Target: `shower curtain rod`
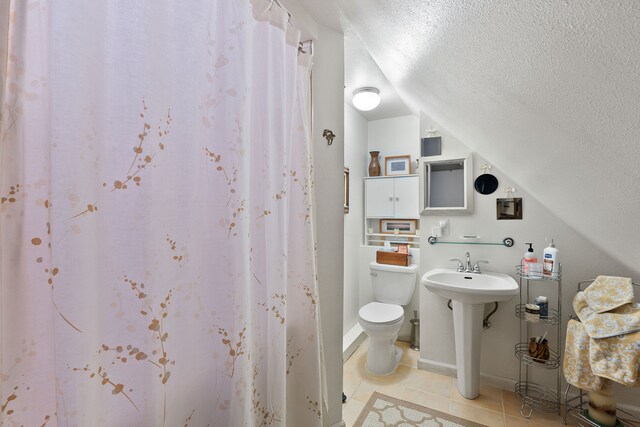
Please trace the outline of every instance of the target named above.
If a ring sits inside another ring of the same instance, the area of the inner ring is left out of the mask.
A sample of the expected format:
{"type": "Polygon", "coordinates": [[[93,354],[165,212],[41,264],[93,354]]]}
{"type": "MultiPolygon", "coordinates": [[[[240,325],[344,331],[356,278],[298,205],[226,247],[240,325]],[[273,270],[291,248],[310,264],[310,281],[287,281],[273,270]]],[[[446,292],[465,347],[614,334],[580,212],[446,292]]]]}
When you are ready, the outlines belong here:
{"type": "MultiPolygon", "coordinates": [[[[310,40],[300,41],[298,47],[298,53],[308,53],[313,54],[313,42],[310,38],[310,40]]],[[[292,15],[286,7],[284,6],[280,0],[271,0],[271,5],[269,6],[269,10],[273,5],[274,3],[284,10],[288,16],[288,25],[293,27],[292,20],[292,15]]]]}

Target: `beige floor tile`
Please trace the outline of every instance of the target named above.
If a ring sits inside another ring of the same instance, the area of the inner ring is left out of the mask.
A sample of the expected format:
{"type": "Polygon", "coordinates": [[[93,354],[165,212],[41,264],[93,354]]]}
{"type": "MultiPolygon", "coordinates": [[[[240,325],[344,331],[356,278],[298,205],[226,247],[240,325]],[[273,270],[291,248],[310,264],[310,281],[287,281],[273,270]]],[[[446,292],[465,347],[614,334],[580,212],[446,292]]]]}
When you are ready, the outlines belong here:
{"type": "Polygon", "coordinates": [[[451,386],[453,382],[453,378],[435,373],[416,369],[411,371],[411,375],[404,381],[406,386],[425,392],[441,395],[450,398],[451,392],[451,386]]]}
{"type": "Polygon", "coordinates": [[[521,418],[520,410],[521,406],[521,401],[519,397],[512,391],[501,390],[502,395],[505,415],[512,416],[517,418],[521,418]]]}
{"type": "MultiPolygon", "coordinates": [[[[534,424],[542,423],[548,425],[551,423],[558,423],[562,424],[562,416],[560,416],[556,413],[550,413],[537,410],[534,411],[529,418],[524,418],[520,412],[522,405],[521,399],[513,392],[504,390],[502,390],[502,395],[505,415],[519,419],[528,421],[534,424]]],[[[528,408],[525,413],[528,413],[528,408]]]]}
{"type": "Polygon", "coordinates": [[[501,389],[485,385],[480,385],[480,395],[475,399],[470,400],[463,397],[458,390],[457,385],[457,381],[454,378],[451,389],[451,399],[463,403],[498,412],[504,412],[502,401],[501,389]]]}
{"type": "Polygon", "coordinates": [[[352,426],[362,410],[365,406],[365,403],[357,400],[351,400],[343,405],[343,419],[345,422],[347,427],[351,427],[352,426]]]}
{"type": "Polygon", "coordinates": [[[364,345],[363,343],[344,363],[342,368],[348,370],[352,370],[359,365],[360,360],[364,358],[366,361],[366,351],[362,352],[363,351],[359,351],[364,345]]]}
{"type": "Polygon", "coordinates": [[[373,375],[366,370],[366,353],[359,358],[355,367],[356,371],[352,371],[356,377],[362,378],[362,381],[380,385],[396,384],[401,383],[407,379],[407,378],[416,370],[404,365],[398,365],[394,373],[382,376],[373,375]]]}
{"type": "Polygon", "coordinates": [[[567,426],[576,426],[578,425],[577,420],[572,417],[567,417],[567,424],[563,424],[563,418],[564,417],[560,416],[559,417],[555,417],[552,421],[546,420],[543,422],[545,426],[557,426],[557,427],[569,425],[567,426]]]}
{"type": "Polygon", "coordinates": [[[360,345],[356,350],[354,353],[355,356],[359,356],[366,353],[368,349],[368,336],[360,345]]]}
{"type": "Polygon", "coordinates": [[[451,399],[442,395],[425,392],[409,387],[405,387],[404,391],[401,398],[404,400],[424,406],[446,413],[449,413],[451,399]]]}
{"type": "MultiPolygon", "coordinates": [[[[556,413],[543,412],[539,411],[535,411],[530,418],[533,422],[540,423],[547,425],[563,425],[563,416],[556,413]]],[[[572,424],[569,419],[567,419],[568,424],[572,424]]]]}
{"type": "Polygon", "coordinates": [[[364,381],[363,380],[353,394],[352,399],[357,400],[361,402],[366,403],[374,392],[378,392],[389,396],[401,399],[405,388],[403,384],[399,383],[381,384],[377,384],[364,381]]]}
{"type": "Polygon", "coordinates": [[[398,365],[394,373],[388,375],[380,376],[374,375],[369,373],[365,371],[363,375],[363,381],[364,381],[376,384],[398,384],[402,383],[408,379],[416,370],[404,365],[398,365]]]}
{"type": "Polygon", "coordinates": [[[452,400],[449,413],[455,416],[492,427],[505,427],[505,421],[503,413],[493,411],[452,400]]]}
{"type": "Polygon", "coordinates": [[[349,400],[359,385],[362,381],[362,379],[358,373],[350,371],[345,369],[343,372],[343,391],[347,397],[347,401],[349,400]]]}
{"type": "MultiPolygon", "coordinates": [[[[513,417],[505,414],[506,426],[509,427],[539,427],[558,426],[556,427],[565,426],[563,420],[561,416],[553,416],[549,419],[545,419],[544,417],[538,416],[534,413],[531,418],[528,419],[521,416],[517,417],[513,417]]],[[[577,425],[574,419],[567,419],[567,424],[565,425],[571,426],[577,425]]]]}
{"type": "Polygon", "coordinates": [[[402,341],[397,341],[396,345],[403,350],[403,355],[399,363],[413,368],[417,368],[417,362],[420,355],[419,351],[414,350],[410,348],[410,343],[402,341]]]}
{"type": "Polygon", "coordinates": [[[522,417],[518,417],[518,418],[510,416],[505,416],[506,427],[541,427],[545,424],[540,424],[526,419],[522,417]]]}
{"type": "Polygon", "coordinates": [[[351,426],[374,391],[431,408],[493,427],[524,427],[561,426],[562,418],[554,414],[535,411],[529,420],[520,415],[520,400],[513,392],[501,390],[490,386],[481,386],[480,395],[477,399],[469,400],[462,397],[457,390],[455,379],[444,375],[416,369],[419,352],[409,349],[409,342],[396,342],[403,351],[403,356],[396,372],[387,376],[375,376],[367,372],[365,366],[368,346],[366,340],[344,364],[344,389],[348,399],[343,408],[343,417],[348,426],[351,426]]]}
{"type": "Polygon", "coordinates": [[[344,364],[343,368],[343,372],[349,372],[354,378],[362,380],[364,375],[366,374],[366,369],[364,368],[366,361],[366,353],[358,355],[354,355],[344,364]]]}

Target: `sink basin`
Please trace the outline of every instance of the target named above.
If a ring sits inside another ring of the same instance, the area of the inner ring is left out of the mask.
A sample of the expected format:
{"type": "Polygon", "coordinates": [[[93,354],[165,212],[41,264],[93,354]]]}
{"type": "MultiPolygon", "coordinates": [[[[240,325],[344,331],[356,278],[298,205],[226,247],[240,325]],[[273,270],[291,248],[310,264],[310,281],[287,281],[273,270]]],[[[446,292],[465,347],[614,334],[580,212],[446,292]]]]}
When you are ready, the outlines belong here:
{"type": "Polygon", "coordinates": [[[423,276],[422,281],[423,285],[430,290],[443,297],[465,303],[474,304],[483,304],[496,301],[498,302],[509,300],[520,291],[517,282],[511,277],[505,274],[490,272],[484,272],[480,274],[472,273],[459,272],[453,269],[434,269],[429,271],[423,276]]]}
{"type": "Polygon", "coordinates": [[[428,289],[434,293],[452,301],[458,385],[458,390],[462,396],[468,399],[475,399],[479,394],[481,342],[484,311],[486,303],[505,301],[509,300],[519,292],[519,286],[513,278],[505,274],[490,272],[484,272],[480,274],[460,272],[453,269],[433,269],[424,274],[422,278],[422,284],[428,289]]]}

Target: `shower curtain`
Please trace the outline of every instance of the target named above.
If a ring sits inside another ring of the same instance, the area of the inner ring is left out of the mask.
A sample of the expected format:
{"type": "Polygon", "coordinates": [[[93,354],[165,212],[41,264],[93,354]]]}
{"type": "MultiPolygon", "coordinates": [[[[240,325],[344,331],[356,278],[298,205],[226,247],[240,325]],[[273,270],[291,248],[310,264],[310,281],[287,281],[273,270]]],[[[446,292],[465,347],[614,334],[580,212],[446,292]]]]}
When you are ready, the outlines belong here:
{"type": "Polygon", "coordinates": [[[309,119],[310,55],[298,52],[299,32],[292,28],[287,12],[271,1],[197,0],[170,2],[9,0],[0,5],[0,269],[0,424],[8,426],[313,426],[322,424],[321,354],[313,227],[313,190],[309,119]]]}

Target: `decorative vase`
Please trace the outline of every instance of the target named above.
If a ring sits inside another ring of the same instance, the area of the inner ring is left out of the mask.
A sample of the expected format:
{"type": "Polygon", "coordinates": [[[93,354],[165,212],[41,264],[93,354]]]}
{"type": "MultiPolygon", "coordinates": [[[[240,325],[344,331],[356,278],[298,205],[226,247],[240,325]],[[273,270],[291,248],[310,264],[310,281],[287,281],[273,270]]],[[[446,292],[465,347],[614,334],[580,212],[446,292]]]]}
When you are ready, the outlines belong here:
{"type": "Polygon", "coordinates": [[[378,151],[372,151],[370,152],[371,158],[368,170],[369,172],[369,176],[380,176],[381,172],[381,168],[378,157],[380,152],[378,151]]]}

